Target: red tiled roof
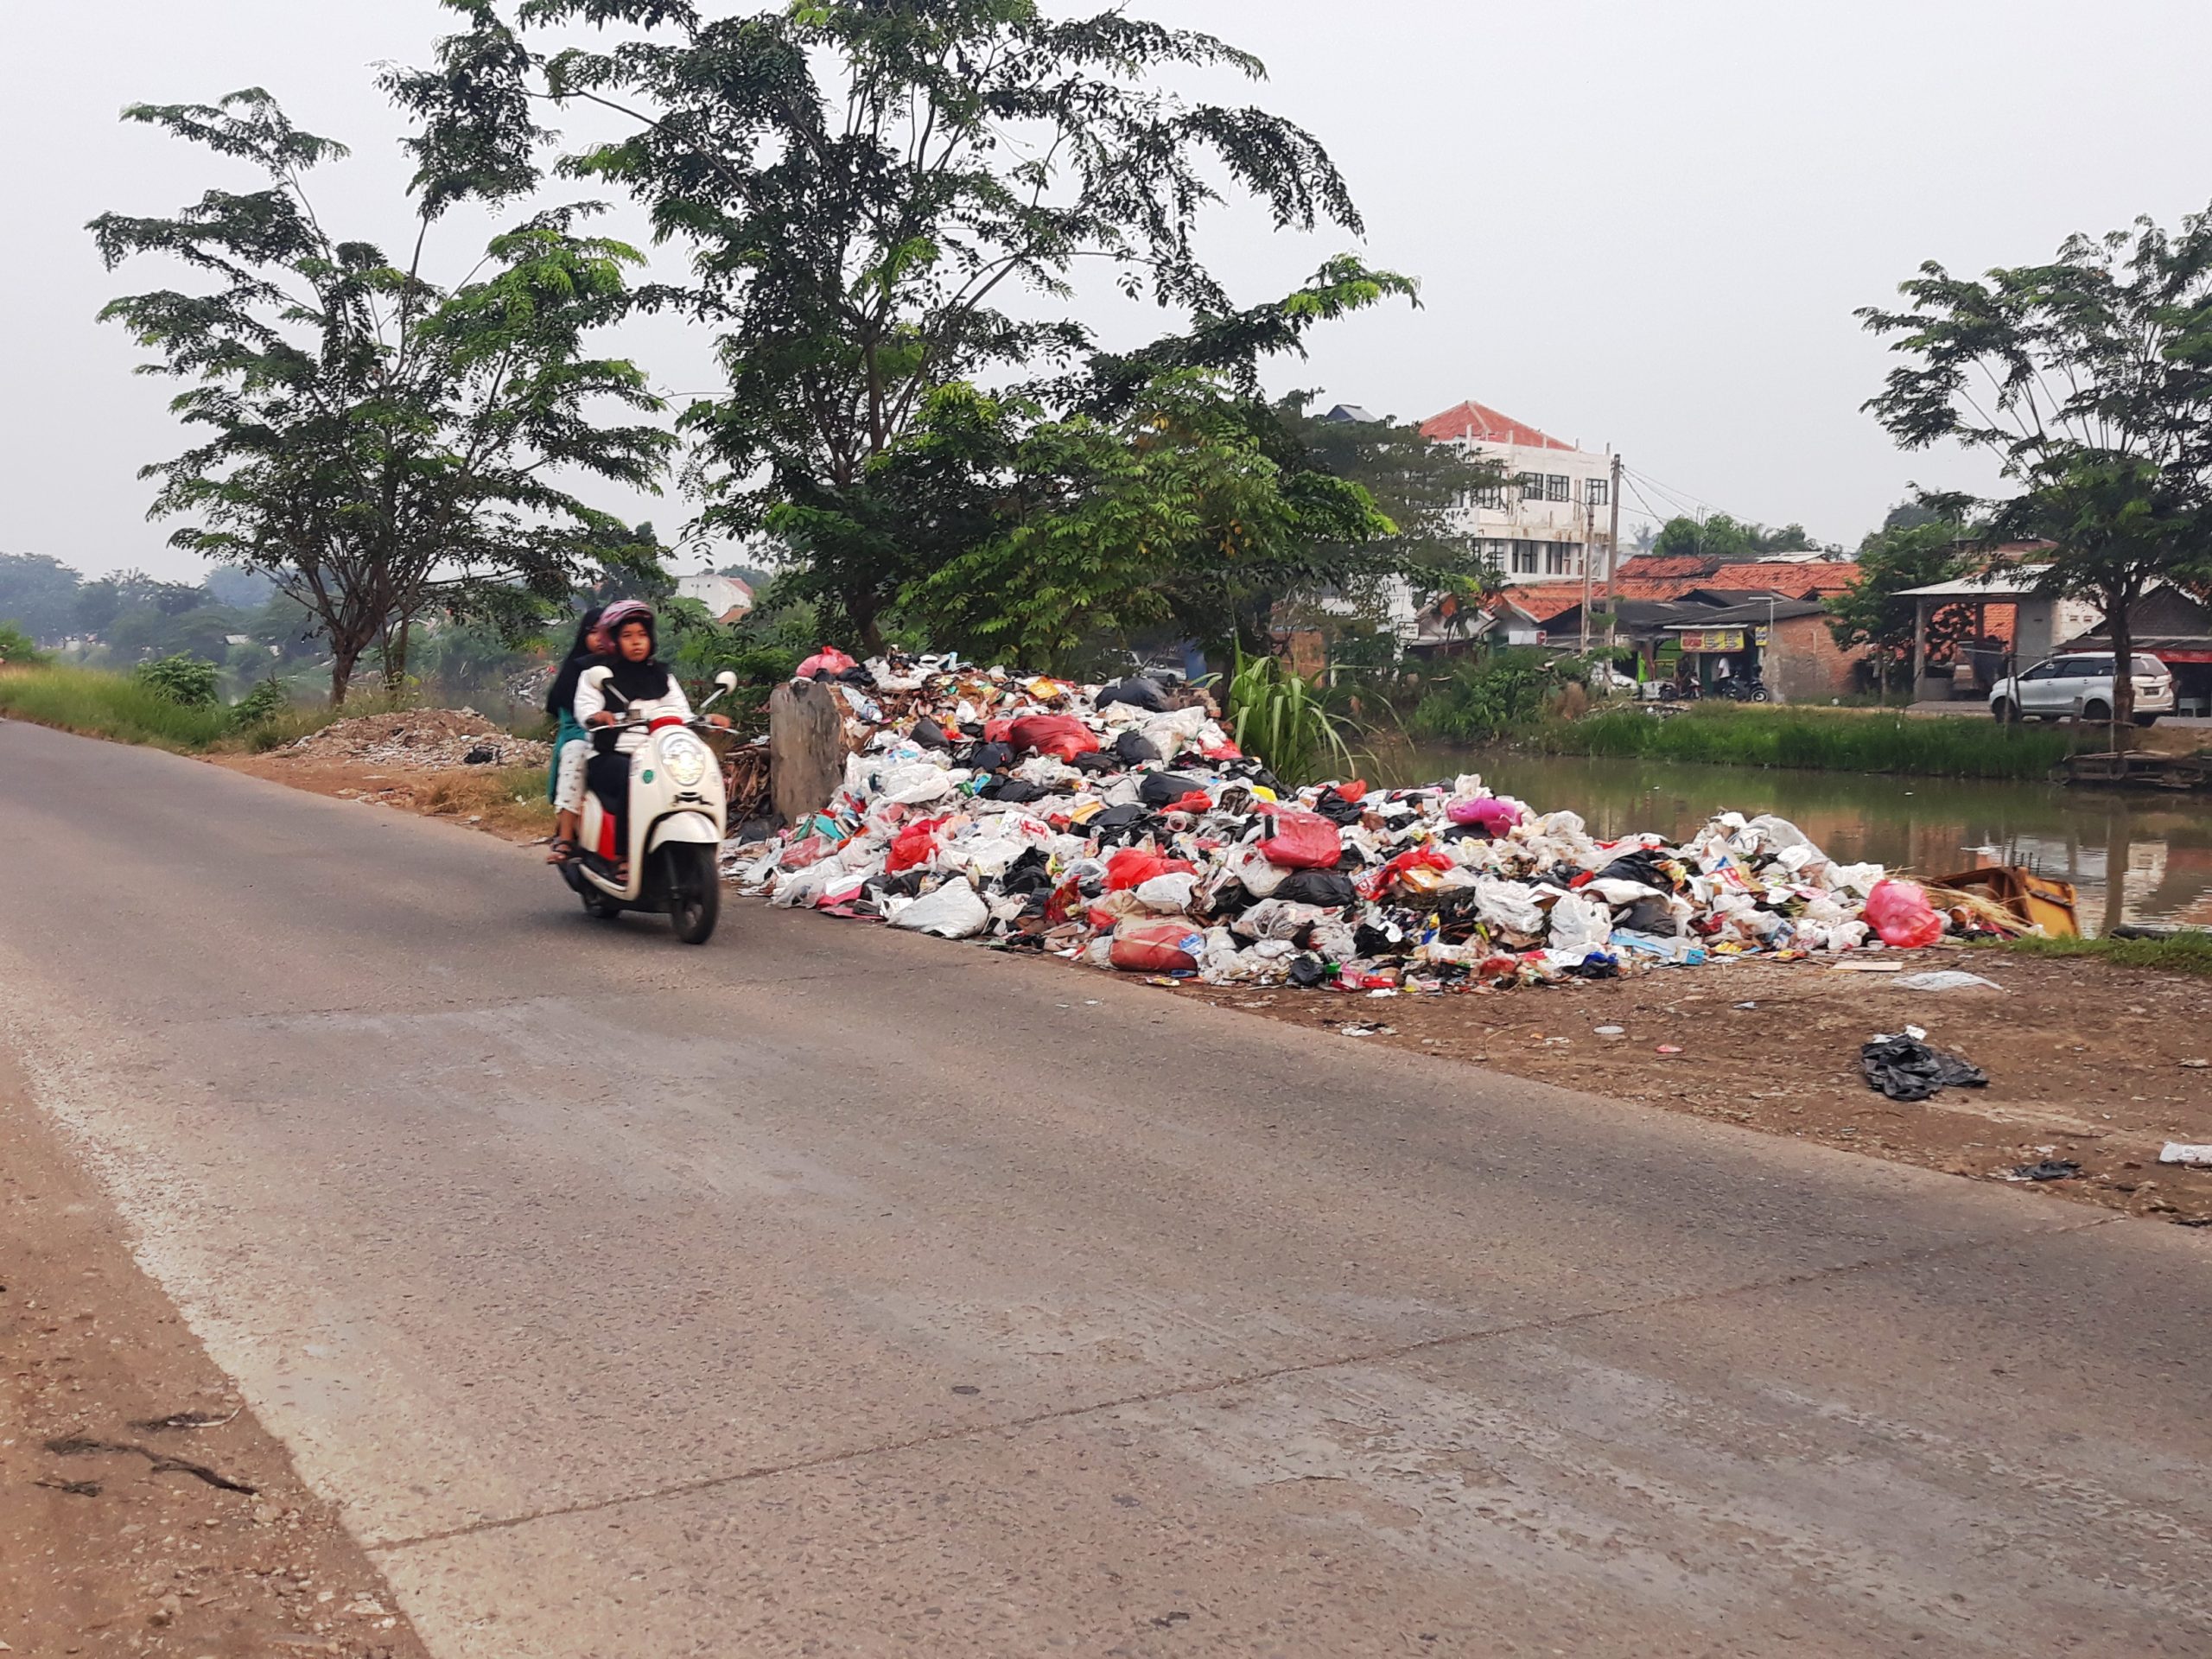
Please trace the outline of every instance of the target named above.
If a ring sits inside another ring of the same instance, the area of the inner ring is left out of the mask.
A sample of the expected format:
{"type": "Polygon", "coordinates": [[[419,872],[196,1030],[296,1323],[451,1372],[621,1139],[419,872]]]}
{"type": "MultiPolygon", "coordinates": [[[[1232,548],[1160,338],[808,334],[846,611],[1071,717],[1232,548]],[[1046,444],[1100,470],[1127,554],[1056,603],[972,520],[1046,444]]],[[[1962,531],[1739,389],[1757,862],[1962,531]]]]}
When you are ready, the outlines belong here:
{"type": "Polygon", "coordinates": [[[1424,422],[1419,429],[1424,436],[1437,442],[1468,438],[1478,442],[1525,448],[1570,450],[1574,447],[1486,406],[1468,400],[1424,422]]]}
{"type": "Polygon", "coordinates": [[[1712,573],[1707,585],[1726,589],[1770,589],[1791,597],[1829,594],[1843,591],[1857,581],[1859,572],[1857,563],[1808,562],[1765,562],[1724,564],[1712,573]]]}
{"type": "Polygon", "coordinates": [[[1572,583],[1516,584],[1503,589],[1500,597],[1516,605],[1541,623],[1580,605],[1583,589],[1579,581],[1572,583]]]}
{"type": "Polygon", "coordinates": [[[1620,577],[1632,579],[1710,576],[1723,563],[1718,558],[1691,555],[1663,556],[1641,555],[1622,561],[1618,572],[1620,577]]]}

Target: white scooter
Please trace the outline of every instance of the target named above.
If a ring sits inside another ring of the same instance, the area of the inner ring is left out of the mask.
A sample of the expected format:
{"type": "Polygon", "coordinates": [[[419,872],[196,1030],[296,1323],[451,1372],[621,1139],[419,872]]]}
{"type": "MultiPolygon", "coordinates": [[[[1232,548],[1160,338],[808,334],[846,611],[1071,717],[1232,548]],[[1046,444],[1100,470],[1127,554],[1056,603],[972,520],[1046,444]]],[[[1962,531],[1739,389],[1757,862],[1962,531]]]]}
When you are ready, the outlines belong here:
{"type": "MultiPolygon", "coordinates": [[[[717,924],[721,887],[717,855],[726,830],[726,801],[721,764],[700,735],[704,721],[626,716],[611,731],[646,730],[649,737],[631,757],[626,817],[629,845],[613,847],[614,827],[594,792],[586,791],[576,856],[557,868],[592,916],[609,920],[626,909],[669,914],[677,939],[691,945],[706,943],[717,924]],[[617,868],[626,863],[626,880],[617,880],[617,868]]],[[[585,670],[584,681],[601,687],[611,705],[624,706],[620,693],[603,689],[613,671],[603,665],[585,670]]],[[[734,671],[716,676],[717,690],[701,706],[700,715],[738,684],[734,671]]]]}

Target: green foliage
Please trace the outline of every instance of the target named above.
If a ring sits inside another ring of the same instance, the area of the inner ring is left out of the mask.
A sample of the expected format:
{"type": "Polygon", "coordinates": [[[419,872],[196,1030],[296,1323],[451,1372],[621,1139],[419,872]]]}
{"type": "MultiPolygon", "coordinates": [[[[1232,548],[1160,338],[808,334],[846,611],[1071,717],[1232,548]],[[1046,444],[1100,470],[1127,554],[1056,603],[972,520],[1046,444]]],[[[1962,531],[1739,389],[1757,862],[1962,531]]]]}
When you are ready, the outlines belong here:
{"type": "Polygon", "coordinates": [[[137,677],[54,664],[0,675],[0,711],[8,716],[96,736],[181,751],[201,751],[217,741],[229,728],[229,712],[217,703],[182,704],[137,677]]]}
{"type": "Polygon", "coordinates": [[[141,685],[185,709],[211,707],[219,703],[219,671],[213,663],[181,652],[139,664],[131,676],[141,685]]]}
{"type": "Polygon", "coordinates": [[[1923,505],[1959,518],[1978,509],[1984,545],[2039,539],[2054,543],[2042,590],[2098,601],[2111,630],[2116,663],[2112,699],[2116,742],[2133,709],[2129,612],[2154,581],[2212,581],[2212,213],[2188,216],[2172,236],[2147,219],[2099,238],[2070,237],[2048,264],[1994,270],[1980,279],[1956,278],[1931,261],[1900,287],[1905,309],[1865,308],[1859,315],[1870,331],[1888,337],[1899,361],[1868,407],[1906,449],[1956,442],[1993,457],[2012,494],[1981,503],[1962,496],[1924,496],[1923,505]]]}
{"type": "Polygon", "coordinates": [[[0,664],[16,665],[36,664],[46,660],[30,635],[22,627],[10,621],[0,621],[0,664]]]}
{"type": "Polygon", "coordinates": [[[448,290],[428,280],[418,267],[438,202],[427,203],[404,267],[367,242],[335,239],[308,201],[304,175],[344,148],[295,127],[268,93],[255,89],[209,105],[133,106],[125,116],[261,169],[267,187],[241,194],[213,190],[173,219],[102,214],[90,227],[109,269],[143,253],[173,257],[213,282],[213,292],[151,291],[115,300],[103,311],[155,355],[147,369],[189,383],[170,405],[206,441],[144,473],[162,480],[154,512],[187,520],[172,543],[268,577],[313,617],[333,652],[332,701],[341,702],[360,657],[377,645],[392,684],[404,674],[408,631],[416,617],[498,587],[561,599],[588,573],[633,558],[624,527],[551,480],[582,474],[632,488],[652,488],[673,436],[649,424],[600,425],[603,410],[653,415],[663,407],[633,364],[587,355],[585,338],[628,308],[624,269],[642,257],[620,242],[575,234],[584,207],[545,212],[495,236],[475,274],[448,290]]]}
{"type": "Polygon", "coordinates": [[[2183,932],[2160,938],[2020,937],[2002,941],[2000,948],[2013,953],[2050,958],[2094,958],[2123,967],[2143,968],[2212,977],[2212,932],[2183,932]]]}
{"type": "Polygon", "coordinates": [[[1541,716],[1547,704],[1569,684],[1587,685],[1587,664],[1535,648],[1506,648],[1465,660],[1416,706],[1408,727],[1417,735],[1441,741],[1474,743],[1491,741],[1529,725],[1541,716]]]}
{"type": "Polygon", "coordinates": [[[2000,779],[2041,780],[2075,747],[2069,734],[2051,728],[2007,727],[1980,720],[1703,703],[1663,717],[1639,709],[1603,711],[1578,721],[1547,723],[1531,736],[1534,747],[1552,753],[1696,761],[1717,764],[2000,779]]]}
{"type": "MultiPolygon", "coordinates": [[[[960,507],[941,550],[916,536],[907,544],[935,565],[907,587],[901,604],[938,641],[987,658],[1057,670],[1098,632],[1122,637],[1162,623],[1209,641],[1233,639],[1241,618],[1284,589],[1316,581],[1390,529],[1359,486],[1320,472],[1288,470],[1267,454],[1261,431],[1268,413],[1198,371],[1161,374],[1119,419],[1050,418],[1034,404],[989,397],[964,385],[935,392],[916,436],[881,457],[870,474],[880,536],[915,518],[890,510],[892,502],[925,497],[960,507]]],[[[852,518],[789,509],[777,521],[797,545],[817,545],[853,523],[852,518]]]]}
{"type": "Polygon", "coordinates": [[[507,200],[541,178],[549,140],[532,111],[582,105],[613,136],[558,160],[557,170],[626,191],[692,259],[690,283],[649,289],[642,300],[712,327],[727,387],[685,411],[709,528],[741,535],[796,508],[807,592],[856,643],[878,644],[898,595],[928,572],[899,543],[909,526],[938,546],[974,508],[969,478],[956,470],[918,520],[903,525],[864,501],[875,458],[921,441],[942,389],[1090,366],[1058,397],[1035,385],[1020,392],[1065,419],[1087,391],[1103,401],[1084,411],[1110,423],[1115,388],[1139,390],[1166,370],[1198,368],[1240,375],[1239,391],[1256,397],[1251,364],[1340,308],[1374,302],[1393,281],[1347,268],[1284,308],[1240,314],[1197,253],[1199,217],[1230,188],[1258,202],[1278,229],[1362,228],[1341,177],[1317,140],[1294,124],[1247,105],[1197,103],[1166,87],[1211,69],[1257,79],[1258,61],[1208,35],[1146,23],[1114,10],[1070,19],[1024,0],[833,0],[709,10],[656,0],[448,0],[467,21],[430,69],[391,72],[385,84],[425,124],[412,146],[431,211],[462,199],[507,200]],[[1198,319],[1188,336],[1109,359],[1063,307],[1077,270],[1109,272],[1120,287],[1198,319]]]}
{"type": "Polygon", "coordinates": [[[1320,692],[1278,656],[1248,658],[1238,652],[1227,689],[1226,712],[1231,738],[1243,753],[1259,759],[1284,783],[1294,787],[1325,779],[1350,778],[1356,769],[1340,719],[1325,709],[1320,692]]]}
{"type": "Polygon", "coordinates": [[[1716,558],[1726,563],[1751,563],[1777,553],[1810,550],[1816,547],[1802,524],[1792,524],[1777,530],[1734,518],[1726,513],[1715,513],[1701,520],[1682,515],[1670,519],[1662,527],[1649,550],[1657,556],[1686,556],[1716,558]]]}
{"type": "Polygon", "coordinates": [[[284,712],[289,706],[289,699],[283,686],[274,679],[264,679],[256,683],[247,693],[231,707],[231,717],[234,728],[246,730],[265,724],[284,712]]]}
{"type": "Polygon", "coordinates": [[[46,555],[0,553],[0,618],[17,624],[34,640],[59,640],[75,628],[79,575],[75,569],[46,555]]]}
{"type": "MultiPolygon", "coordinates": [[[[1829,632],[1840,649],[1868,648],[1876,667],[1878,685],[1884,693],[1901,669],[1909,672],[1916,627],[1916,601],[1900,596],[1910,589],[1948,580],[1961,574],[1968,563],[1957,546],[1964,532],[1961,525],[1938,518],[1906,527],[1887,528],[1867,536],[1858,552],[1859,575],[1849,588],[1828,600],[1829,632]]],[[[1934,614],[1929,630],[1930,644],[1938,646],[1955,642],[1966,633],[1970,613],[1956,607],[1934,614]]]]}

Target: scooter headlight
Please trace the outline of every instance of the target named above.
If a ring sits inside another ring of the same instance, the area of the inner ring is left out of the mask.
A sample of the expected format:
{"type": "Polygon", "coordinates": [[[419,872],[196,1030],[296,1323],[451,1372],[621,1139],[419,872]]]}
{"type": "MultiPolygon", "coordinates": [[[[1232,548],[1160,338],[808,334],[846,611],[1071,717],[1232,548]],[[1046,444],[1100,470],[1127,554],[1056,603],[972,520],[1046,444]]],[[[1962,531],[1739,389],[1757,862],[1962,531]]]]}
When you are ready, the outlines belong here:
{"type": "Polygon", "coordinates": [[[679,787],[688,790],[697,786],[705,774],[709,758],[709,753],[703,745],[690,737],[680,735],[664,739],[662,747],[662,760],[671,779],[679,787]]]}

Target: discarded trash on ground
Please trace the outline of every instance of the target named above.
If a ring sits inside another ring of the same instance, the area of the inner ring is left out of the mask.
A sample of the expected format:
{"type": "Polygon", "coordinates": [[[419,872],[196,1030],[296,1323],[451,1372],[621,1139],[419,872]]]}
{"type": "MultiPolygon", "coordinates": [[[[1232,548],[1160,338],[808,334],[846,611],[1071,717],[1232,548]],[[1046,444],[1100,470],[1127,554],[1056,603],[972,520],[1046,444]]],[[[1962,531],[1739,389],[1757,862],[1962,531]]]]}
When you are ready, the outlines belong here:
{"type": "Polygon", "coordinates": [[[1148,975],[1191,975],[1210,985],[1282,986],[1378,993],[1484,989],[1628,975],[1754,955],[1777,960],[1845,958],[1885,932],[1892,944],[1931,942],[1954,924],[1878,865],[1835,862],[1788,820],[1723,812],[1678,845],[1648,833],[1599,842],[1573,811],[1543,812],[1491,790],[1473,773],[1415,789],[1373,790],[1356,780],[1291,788],[1233,743],[1207,693],[1177,681],[1141,677],[1091,689],[926,658],[918,664],[813,664],[868,689],[876,720],[853,720],[842,785],[824,809],[767,838],[726,845],[723,865],[733,880],[772,901],[1148,975]]]}
{"type": "Polygon", "coordinates": [[[2082,1173],[2080,1164],[2075,1160],[2045,1160],[2037,1163],[2018,1166],[2009,1172],[2005,1178],[2008,1181],[2037,1183],[2070,1179],[2079,1176],[2082,1173]]]}
{"type": "Polygon", "coordinates": [[[2162,1148],[2158,1161],[2163,1164],[2177,1165],[2191,1167],[2212,1169],[2212,1144],[2197,1144],[2177,1142],[2166,1142],[2162,1148]]]}
{"type": "Polygon", "coordinates": [[[1904,1034],[1878,1035],[1862,1046],[1860,1065],[1870,1085],[1891,1100],[1908,1103],[1926,1100],[1943,1088],[1952,1086],[1984,1087],[1989,1080],[1984,1071],[1956,1056],[1930,1048],[1924,1041],[1925,1033],[1917,1027],[1908,1027],[1904,1034]]]}
{"type": "Polygon", "coordinates": [[[1942,992],[1977,988],[2002,990],[2002,987],[1982,976],[1960,970],[1947,969],[1918,973],[1902,976],[1896,981],[1897,988],[1923,992],[1942,992]]]}

